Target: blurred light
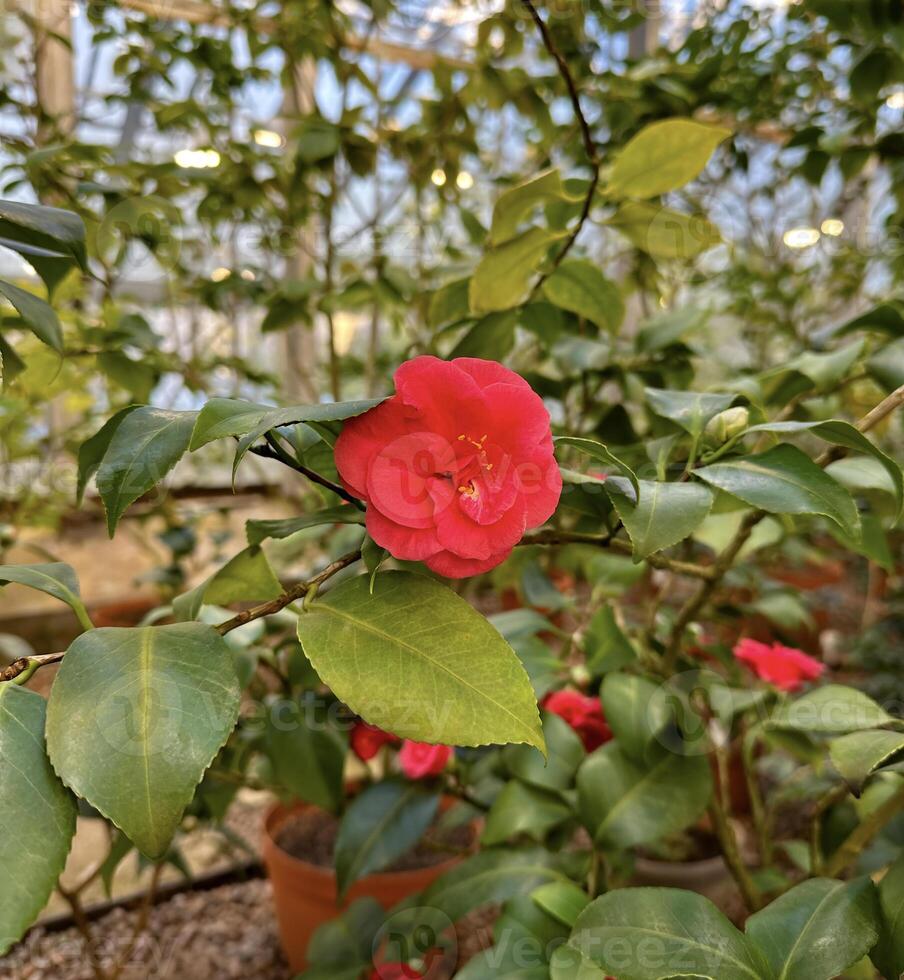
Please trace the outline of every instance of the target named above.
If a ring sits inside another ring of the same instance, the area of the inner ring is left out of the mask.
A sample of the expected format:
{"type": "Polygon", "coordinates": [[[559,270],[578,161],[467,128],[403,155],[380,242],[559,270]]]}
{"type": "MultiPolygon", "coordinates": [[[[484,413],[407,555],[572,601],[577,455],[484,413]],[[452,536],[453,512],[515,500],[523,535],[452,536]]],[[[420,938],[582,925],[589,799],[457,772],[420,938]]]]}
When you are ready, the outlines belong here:
{"type": "Polygon", "coordinates": [[[220,154],[213,149],[203,150],[181,149],[174,154],[174,162],[180,167],[187,169],[204,169],[217,167],[220,162],[220,154]]]}
{"type": "Polygon", "coordinates": [[[333,324],[333,345],[336,352],[339,356],[343,356],[350,350],[358,329],[361,319],[361,315],[344,312],[340,312],[334,315],[333,324]]]}
{"type": "Polygon", "coordinates": [[[826,235],[833,237],[837,237],[843,234],[845,227],[843,220],[835,218],[828,218],[823,221],[820,227],[821,232],[826,235]]]}
{"type": "Polygon", "coordinates": [[[24,274],[30,276],[36,276],[37,274],[33,265],[24,258],[19,255],[19,260],[24,274]]]}
{"type": "Polygon", "coordinates": [[[658,301],[659,305],[662,309],[666,309],[667,307],[667,302],[665,298],[666,297],[660,297],[658,301]]]}
{"type": "Polygon", "coordinates": [[[802,249],[810,247],[816,244],[819,240],[821,236],[819,230],[809,227],[792,228],[785,232],[783,236],[783,241],[786,246],[793,249],[802,249]]]}
{"type": "Polygon", "coordinates": [[[211,272],[210,279],[215,282],[222,282],[230,276],[230,270],[224,267],[218,267],[211,272]]]}
{"type": "Polygon", "coordinates": [[[253,138],[255,143],[261,146],[273,148],[279,148],[285,145],[285,140],[282,135],[275,131],[264,129],[257,129],[253,131],[253,138]]]}
{"type": "Polygon", "coordinates": [[[242,279],[246,281],[255,281],[256,277],[255,273],[249,269],[244,269],[240,274],[242,279]]]}
{"type": "Polygon", "coordinates": [[[447,178],[444,170],[437,168],[432,172],[431,179],[432,183],[438,187],[441,187],[445,185],[447,178]]]}
{"type": "Polygon", "coordinates": [[[886,100],[886,105],[890,108],[898,110],[904,109],[904,88],[891,93],[886,100]]]}
{"type": "Polygon", "coordinates": [[[468,171],[460,171],[456,178],[456,183],[459,189],[464,190],[470,190],[474,185],[474,178],[468,171]]]}

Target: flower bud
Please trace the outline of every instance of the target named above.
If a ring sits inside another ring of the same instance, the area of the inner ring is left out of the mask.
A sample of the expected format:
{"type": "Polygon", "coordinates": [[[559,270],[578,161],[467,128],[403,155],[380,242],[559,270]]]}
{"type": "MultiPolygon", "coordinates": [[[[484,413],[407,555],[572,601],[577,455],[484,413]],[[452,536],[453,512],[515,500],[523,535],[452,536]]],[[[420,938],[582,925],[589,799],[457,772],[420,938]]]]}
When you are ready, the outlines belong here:
{"type": "Polygon", "coordinates": [[[704,435],[708,441],[716,445],[721,445],[743,432],[747,428],[749,420],[749,413],[747,407],[740,406],[727,409],[713,417],[705,427],[704,435]]]}

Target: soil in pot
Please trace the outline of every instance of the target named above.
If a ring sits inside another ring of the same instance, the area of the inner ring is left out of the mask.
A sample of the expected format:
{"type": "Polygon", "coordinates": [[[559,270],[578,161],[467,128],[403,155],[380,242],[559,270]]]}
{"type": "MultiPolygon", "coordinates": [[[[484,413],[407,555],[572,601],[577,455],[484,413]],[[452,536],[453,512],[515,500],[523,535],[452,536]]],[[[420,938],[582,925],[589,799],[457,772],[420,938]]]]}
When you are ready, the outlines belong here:
{"type": "MultiPolygon", "coordinates": [[[[333,861],[338,825],[336,818],[318,808],[302,804],[290,810],[277,805],[268,816],[263,842],[263,856],[272,885],[282,945],[292,968],[299,972],[306,967],[306,954],[311,937],[321,925],[337,916],[355,900],[369,896],[388,909],[404,899],[423,890],[462,859],[473,843],[476,833],[473,824],[450,826],[440,816],[416,848],[396,861],[389,869],[363,877],[351,886],[343,900],[339,899],[333,861]]],[[[454,801],[444,801],[441,811],[443,815],[454,801]]]]}
{"type": "MultiPolygon", "coordinates": [[[[278,828],[275,834],[276,842],[281,850],[295,858],[321,868],[333,869],[335,842],[339,827],[338,820],[331,814],[315,808],[309,808],[298,812],[287,818],[278,828]]],[[[474,831],[470,825],[447,827],[434,823],[415,848],[395,861],[385,872],[404,872],[427,868],[447,862],[453,857],[467,851],[473,841],[474,831]]]]}

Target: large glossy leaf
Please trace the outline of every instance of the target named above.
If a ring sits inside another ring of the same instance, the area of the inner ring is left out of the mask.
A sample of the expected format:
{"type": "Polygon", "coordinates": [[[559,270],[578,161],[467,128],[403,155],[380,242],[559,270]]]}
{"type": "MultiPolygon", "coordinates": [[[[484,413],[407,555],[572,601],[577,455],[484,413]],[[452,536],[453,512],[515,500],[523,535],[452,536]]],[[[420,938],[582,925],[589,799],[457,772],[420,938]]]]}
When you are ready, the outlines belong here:
{"type": "Polygon", "coordinates": [[[191,437],[189,449],[194,451],[210,442],[223,438],[242,436],[256,427],[263,417],[274,410],[273,407],[231,398],[213,398],[207,401],[198,414],[191,437]]]}
{"type": "Polygon", "coordinates": [[[32,293],[0,278],[0,292],[12,305],[35,335],[46,344],[59,352],[63,349],[62,329],[56,313],[49,304],[32,293]]]}
{"type": "Polygon", "coordinates": [[[592,459],[606,466],[614,468],[629,480],[636,496],[639,493],[639,483],[635,473],[629,466],[616,456],[603,444],[597,440],[582,437],[560,436],[554,438],[555,446],[570,446],[592,459]]]}
{"type": "Polygon", "coordinates": [[[562,236],[535,226],[498,246],[488,249],[473,273],[469,286],[469,302],[472,315],[480,315],[509,309],[522,303],[528,299],[533,278],[550,245],[562,236]]]}
{"type": "Polygon", "coordinates": [[[249,449],[269,431],[284,426],[294,425],[302,422],[323,423],[340,421],[360,415],[382,402],[384,398],[375,398],[341,402],[324,403],[313,405],[301,405],[269,410],[252,425],[246,429],[239,441],[233,465],[233,473],[249,449]]]}
{"type": "Polygon", "coordinates": [[[645,763],[656,744],[655,739],[673,719],[673,710],[665,688],[647,677],[620,672],[612,672],[604,678],[601,689],[601,700],[606,718],[618,743],[625,754],[638,763],[645,763]]]}
{"type": "Polygon", "coordinates": [[[213,628],[197,623],[135,628],[101,628],[82,634],[68,649],[53,685],[48,711],[47,744],[53,767],[66,784],[120,828],[148,857],[157,858],[166,852],[184,811],[204,773],[234,727],[238,714],[240,691],[230,648],[213,628]]]}
{"type": "Polygon", "coordinates": [[[40,695],[10,683],[1,683],[0,690],[0,826],[5,830],[0,836],[0,863],[3,885],[0,889],[0,956],[6,953],[32,923],[44,906],[65,864],[76,825],[76,802],[53,771],[44,746],[45,702],[40,695]]]}
{"type": "Polygon", "coordinates": [[[616,158],[604,193],[611,197],[650,198],[680,188],[699,175],[706,165],[717,146],[731,135],[730,131],[721,127],[703,124],[689,119],[676,118],[653,123],[647,126],[629,141],[616,158]]]}
{"type": "Polygon", "coordinates": [[[690,891],[668,888],[630,888],[614,890],[594,900],[578,918],[568,944],[621,980],[664,980],[678,976],[693,977],[699,980],[765,980],[771,976],[759,952],[707,898],[690,891]]]}
{"type": "Polygon", "coordinates": [[[551,882],[540,886],[531,893],[532,900],[549,914],[572,929],[580,914],[590,902],[590,898],[585,891],[576,884],[569,882],[551,882]]]}
{"type": "Polygon", "coordinates": [[[97,471],[119,426],[129,414],[139,407],[133,405],[122,409],[109,418],[97,432],[80,446],[78,452],[78,469],[76,501],[80,505],[89,481],[97,471]]]}
{"type": "Polygon", "coordinates": [[[895,720],[878,704],[861,691],[844,685],[830,684],[818,688],[798,698],[784,703],[771,716],[766,723],[770,727],[819,734],[841,734],[874,728],[890,724],[895,720]]]}
{"type": "Polygon", "coordinates": [[[516,895],[531,891],[546,882],[565,879],[557,869],[554,856],[544,849],[491,849],[480,852],[448,871],[422,894],[421,902],[423,906],[436,908],[455,921],[477,908],[491,904],[499,904],[516,895]]]}
{"type": "Polygon", "coordinates": [[[502,843],[512,838],[524,835],[540,842],[549,830],[568,819],[572,809],[556,794],[512,779],[507,782],[494,801],[487,815],[484,829],[481,839],[483,844],[490,846],[502,843]]]}
{"type": "Polygon", "coordinates": [[[550,169],[505,191],[496,199],[488,241],[490,245],[497,246],[515,237],[519,226],[538,206],[562,200],[566,197],[560,174],[557,169],[550,169]]]}
{"type": "Polygon", "coordinates": [[[667,548],[690,536],[708,515],[713,503],[713,495],[706,487],[690,482],[672,483],[644,480],[639,481],[639,494],[636,502],[616,490],[618,484],[611,480],[606,483],[611,490],[610,497],[627,531],[633,545],[634,559],[638,562],[652,554],[667,548]]]}
{"type": "Polygon", "coordinates": [[[85,606],[80,597],[78,580],[74,569],[66,563],[54,562],[22,565],[0,565],[0,587],[10,583],[20,584],[45,593],[64,602],[72,608],[84,629],[92,629],[92,624],[85,606]]]}
{"type": "Polygon", "coordinates": [[[112,435],[107,449],[97,471],[97,488],[106,509],[108,530],[111,538],[125,509],[164,478],[187,450],[197,413],[192,411],[171,411],[143,405],[122,418],[112,435]]]}
{"type": "Polygon", "coordinates": [[[680,426],[694,437],[699,437],[711,419],[731,406],[736,396],[729,393],[705,393],[663,389],[645,388],[645,395],[648,403],[656,414],[671,421],[680,426]]]}
{"type": "Polygon", "coordinates": [[[871,954],[873,962],[887,980],[893,980],[904,974],[904,855],[900,855],[883,877],[878,886],[880,906],[879,929],[879,939],[871,954]]]}
{"type": "Polygon", "coordinates": [[[763,453],[721,463],[716,463],[695,471],[697,477],[753,506],[772,513],[823,515],[835,523],[846,533],[859,538],[860,524],[857,509],[849,492],[828,475],[805,454],[794,446],[782,444],[763,453]]]}
{"type": "Polygon", "coordinates": [[[663,749],[652,763],[640,765],[630,759],[615,741],[611,741],[589,756],[578,772],[579,810],[582,820],[599,845],[625,849],[647,843],[683,830],[697,820],[708,804],[712,790],[711,771],[706,757],[701,755],[680,755],[663,749]]]}
{"type": "Polygon", "coordinates": [[[898,508],[899,516],[904,505],[904,479],[900,466],[851,424],[841,420],[828,420],[820,422],[803,422],[791,421],[767,423],[751,427],[748,432],[763,432],[782,433],[811,432],[823,440],[872,457],[882,466],[891,481],[898,508]]]}
{"type": "Polygon", "coordinates": [[[612,605],[606,605],[601,607],[594,615],[584,634],[584,646],[587,668],[595,676],[602,675],[614,670],[618,670],[636,661],[637,654],[634,648],[617,623],[612,605]]]}
{"type": "Polygon", "coordinates": [[[891,763],[899,761],[904,750],[904,733],[882,730],[856,731],[833,740],[829,747],[830,758],[846,782],[858,795],[867,778],[874,772],[891,763]]]}
{"type": "Polygon", "coordinates": [[[749,918],[746,924],[747,935],[765,955],[774,976],[783,980],[832,980],[867,954],[878,938],[878,905],[875,887],[868,877],[846,883],[817,877],[801,883],[749,918]]]}
{"type": "Polygon", "coordinates": [[[265,520],[250,520],[246,522],[246,534],[249,545],[254,546],[269,538],[283,539],[308,528],[331,524],[364,524],[364,514],[348,504],[324,509],[292,518],[265,520]]]}
{"type": "Polygon", "coordinates": [[[246,602],[266,601],[281,595],[283,590],[265,554],[259,546],[251,546],[236,555],[210,577],[188,592],[176,597],[172,604],[175,618],[182,620],[197,619],[203,604],[223,606],[236,602],[246,602]]]}
{"type": "Polygon", "coordinates": [[[580,259],[570,259],[563,262],[544,283],[543,291],[547,299],[556,306],[576,314],[611,332],[617,331],[624,317],[625,305],[618,287],[602,273],[598,266],[588,260],[580,259]]]}
{"type": "Polygon", "coordinates": [[[51,294],[60,281],[74,265],[86,270],[85,229],[81,218],[73,212],[41,205],[26,204],[7,200],[0,202],[0,245],[12,249],[25,257],[42,278],[51,294]]]}
{"type": "Polygon", "coordinates": [[[691,259],[722,241],[719,231],[711,222],[701,215],[690,215],[649,202],[639,201],[626,201],[621,204],[615,214],[606,222],[627,237],[635,246],[656,259],[691,259]]]}
{"type": "Polygon", "coordinates": [[[487,620],[450,589],[426,577],[404,572],[388,572],[378,575],[371,594],[369,576],[359,576],[341,583],[299,617],[298,633],[306,654],[324,682],[350,707],[372,724],[418,741],[463,745],[517,742],[544,748],[538,710],[527,674],[511,648],[487,620]]]}
{"type": "Polygon", "coordinates": [[[352,883],[367,874],[384,869],[416,845],[435,817],[439,804],[439,795],[416,783],[387,780],[371,786],[355,799],[342,818],[336,842],[335,862],[340,893],[344,893],[352,883]]]}

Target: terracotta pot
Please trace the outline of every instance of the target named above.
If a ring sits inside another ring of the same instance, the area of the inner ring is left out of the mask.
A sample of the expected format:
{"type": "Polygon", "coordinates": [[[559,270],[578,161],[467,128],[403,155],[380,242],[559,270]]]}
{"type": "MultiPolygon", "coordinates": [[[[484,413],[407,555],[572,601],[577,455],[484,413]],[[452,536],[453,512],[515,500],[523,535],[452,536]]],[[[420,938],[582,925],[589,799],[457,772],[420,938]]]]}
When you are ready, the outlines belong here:
{"type": "MultiPolygon", "coordinates": [[[[309,942],[317,928],[336,917],[354,901],[364,897],[374,898],[387,909],[409,896],[425,889],[440,876],[462,860],[458,856],[428,867],[406,871],[377,873],[365,876],[350,887],[343,901],[339,901],[335,871],[294,857],[278,846],[276,839],[280,826],[295,814],[315,808],[306,804],[298,804],[290,808],[277,804],[269,812],[265,820],[262,854],[272,888],[282,946],[292,970],[301,971],[307,967],[306,956],[309,942]]],[[[452,803],[451,799],[443,802],[443,810],[452,803]]]]}

